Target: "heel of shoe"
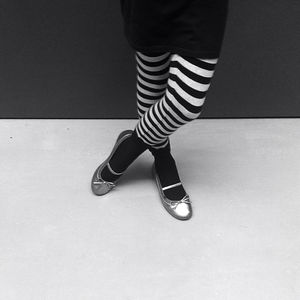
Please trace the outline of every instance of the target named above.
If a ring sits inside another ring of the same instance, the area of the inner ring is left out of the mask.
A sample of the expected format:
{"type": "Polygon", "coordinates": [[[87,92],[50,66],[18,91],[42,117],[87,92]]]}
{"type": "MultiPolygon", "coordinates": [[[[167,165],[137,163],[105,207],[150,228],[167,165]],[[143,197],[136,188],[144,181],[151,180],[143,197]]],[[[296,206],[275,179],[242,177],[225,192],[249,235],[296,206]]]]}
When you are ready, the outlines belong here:
{"type": "Polygon", "coordinates": [[[129,138],[127,137],[131,136],[133,131],[131,130],[125,130],[123,131],[119,134],[119,135],[111,152],[109,156],[106,161],[107,162],[109,161],[116,149],[124,139],[129,138]]]}
{"type": "Polygon", "coordinates": [[[134,132],[131,130],[124,130],[124,131],[120,133],[117,139],[117,141],[118,141],[124,137],[128,135],[130,135],[134,132]]]}

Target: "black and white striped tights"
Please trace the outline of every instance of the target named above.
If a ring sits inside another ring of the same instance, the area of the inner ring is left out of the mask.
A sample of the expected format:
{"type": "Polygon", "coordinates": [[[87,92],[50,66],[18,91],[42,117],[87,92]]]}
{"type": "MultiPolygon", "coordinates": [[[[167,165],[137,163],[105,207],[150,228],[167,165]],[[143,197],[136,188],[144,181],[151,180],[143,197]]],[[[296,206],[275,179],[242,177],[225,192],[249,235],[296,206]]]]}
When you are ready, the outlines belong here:
{"type": "MultiPolygon", "coordinates": [[[[111,159],[110,165],[113,170],[118,173],[124,173],[128,166],[143,152],[148,148],[155,157],[156,168],[163,187],[168,187],[175,186],[165,191],[166,195],[175,200],[180,199],[186,194],[182,185],[177,185],[180,181],[175,162],[170,152],[164,149],[170,149],[170,141],[169,136],[182,126],[196,119],[200,116],[215,70],[219,58],[211,59],[205,59],[192,57],[182,56],[178,54],[168,52],[164,53],[144,53],[136,51],[135,55],[137,72],[137,80],[136,84],[137,90],[137,110],[139,119],[134,129],[134,138],[126,140],[120,145],[115,154],[111,159]],[[135,148],[135,150],[129,150],[135,148]]],[[[111,174],[107,168],[102,173],[102,179],[112,181],[118,178],[119,176],[111,174]]]]}

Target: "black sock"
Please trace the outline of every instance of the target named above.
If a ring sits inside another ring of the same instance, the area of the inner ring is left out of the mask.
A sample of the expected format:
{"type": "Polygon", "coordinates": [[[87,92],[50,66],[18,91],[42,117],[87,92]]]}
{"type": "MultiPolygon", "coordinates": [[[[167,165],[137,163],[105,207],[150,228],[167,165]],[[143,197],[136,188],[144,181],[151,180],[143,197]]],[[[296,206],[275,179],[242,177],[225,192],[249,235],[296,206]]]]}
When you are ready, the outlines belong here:
{"type": "MultiPolygon", "coordinates": [[[[147,149],[148,145],[143,142],[137,135],[136,131],[134,130],[132,135],[128,138],[121,142],[121,143],[118,147],[113,155],[110,160],[109,163],[113,171],[117,173],[123,173],[136,158],[140,155],[147,149]]],[[[101,174],[102,179],[113,182],[117,179],[123,175],[118,175],[112,174],[107,165],[103,170],[101,174]]]]}
{"type": "MultiPolygon", "coordinates": [[[[167,187],[167,186],[181,182],[177,169],[176,163],[170,151],[170,143],[164,148],[160,149],[156,149],[152,148],[151,150],[149,149],[153,155],[155,159],[155,165],[156,171],[160,180],[162,187],[167,187]]],[[[164,190],[164,194],[171,200],[181,200],[186,194],[185,189],[184,191],[183,185],[179,185],[170,189],[164,190]]]]}

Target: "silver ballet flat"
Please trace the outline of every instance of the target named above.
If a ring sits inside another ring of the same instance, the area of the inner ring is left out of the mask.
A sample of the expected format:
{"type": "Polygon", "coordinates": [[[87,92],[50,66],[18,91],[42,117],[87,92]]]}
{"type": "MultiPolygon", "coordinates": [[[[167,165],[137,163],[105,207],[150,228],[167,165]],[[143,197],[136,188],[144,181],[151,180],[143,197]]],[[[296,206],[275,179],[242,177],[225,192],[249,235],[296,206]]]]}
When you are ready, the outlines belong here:
{"type": "Polygon", "coordinates": [[[169,214],[170,214],[177,219],[182,220],[189,220],[192,216],[193,212],[192,211],[191,201],[188,194],[187,194],[180,200],[172,200],[167,197],[164,193],[164,190],[183,184],[179,182],[170,186],[162,187],[160,180],[155,168],[155,163],[153,163],[152,170],[153,177],[154,177],[158,188],[162,204],[169,214]]]}
{"type": "Polygon", "coordinates": [[[107,166],[111,173],[115,175],[121,175],[124,173],[118,173],[113,170],[112,169],[109,163],[109,161],[122,141],[123,141],[131,136],[133,132],[132,130],[124,130],[124,131],[120,133],[112,150],[110,154],[106,160],[96,169],[93,175],[91,183],[91,187],[92,191],[95,195],[100,196],[106,194],[116,187],[117,182],[119,178],[113,182],[107,181],[106,181],[101,177],[101,173],[103,169],[107,166]]]}

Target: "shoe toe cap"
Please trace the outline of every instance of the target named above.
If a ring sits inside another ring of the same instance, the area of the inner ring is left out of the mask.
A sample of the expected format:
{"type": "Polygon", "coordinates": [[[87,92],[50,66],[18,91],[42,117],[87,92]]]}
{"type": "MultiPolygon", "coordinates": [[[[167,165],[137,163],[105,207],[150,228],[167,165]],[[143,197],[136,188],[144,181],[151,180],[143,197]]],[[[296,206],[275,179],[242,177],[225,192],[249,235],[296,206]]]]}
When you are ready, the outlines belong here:
{"type": "Polygon", "coordinates": [[[179,203],[175,209],[174,208],[174,212],[178,217],[183,218],[189,218],[191,215],[191,209],[190,205],[189,205],[185,203],[179,203]]]}
{"type": "Polygon", "coordinates": [[[108,185],[102,182],[97,182],[97,181],[92,183],[92,190],[95,195],[103,195],[109,192],[111,189],[108,185]]]}

